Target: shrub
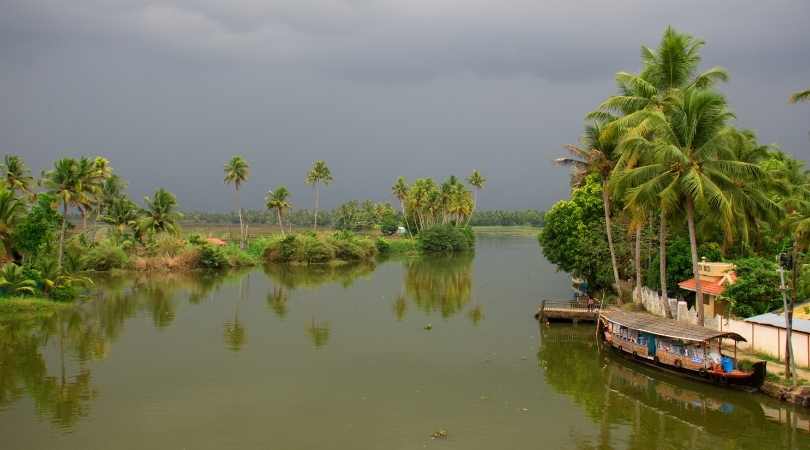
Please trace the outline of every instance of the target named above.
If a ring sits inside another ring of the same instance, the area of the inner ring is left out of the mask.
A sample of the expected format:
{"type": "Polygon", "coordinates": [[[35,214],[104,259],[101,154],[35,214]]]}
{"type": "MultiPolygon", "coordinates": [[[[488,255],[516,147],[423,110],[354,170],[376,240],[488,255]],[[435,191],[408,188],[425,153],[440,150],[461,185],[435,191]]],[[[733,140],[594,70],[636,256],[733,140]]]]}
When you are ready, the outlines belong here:
{"type": "Polygon", "coordinates": [[[339,231],[326,240],[335,250],[335,257],[340,260],[349,261],[368,259],[374,256],[377,252],[377,248],[371,240],[367,238],[357,236],[350,232],[344,231],[339,231]]]}
{"type": "Polygon", "coordinates": [[[380,224],[380,229],[383,235],[390,236],[396,233],[399,226],[399,222],[397,216],[392,214],[390,214],[383,217],[380,224]]]}
{"type": "Polygon", "coordinates": [[[471,230],[459,228],[452,225],[438,225],[422,231],[418,237],[419,248],[424,252],[429,253],[448,253],[466,251],[473,249],[474,240],[474,236],[471,230]]]}
{"type": "Polygon", "coordinates": [[[375,245],[377,249],[380,254],[388,254],[391,248],[391,246],[389,242],[385,239],[381,237],[375,241],[375,245]]]}
{"type": "Polygon", "coordinates": [[[125,251],[119,246],[108,240],[103,240],[87,251],[81,258],[81,266],[83,270],[105,271],[124,268],[129,265],[129,259],[125,251]]]}
{"type": "Polygon", "coordinates": [[[228,267],[228,261],[223,251],[219,247],[215,247],[211,245],[206,244],[199,246],[199,258],[197,264],[199,268],[216,270],[228,267]]]}
{"type": "Polygon", "coordinates": [[[167,233],[161,233],[155,236],[154,240],[149,243],[148,248],[148,253],[158,256],[176,256],[186,247],[187,243],[182,239],[167,233]]]}
{"type": "Polygon", "coordinates": [[[247,267],[255,265],[257,261],[251,254],[235,245],[229,245],[221,248],[222,252],[225,257],[229,267],[247,267]]]}
{"type": "Polygon", "coordinates": [[[309,263],[324,263],[335,259],[336,255],[334,247],[316,237],[305,235],[300,238],[301,251],[302,255],[300,255],[298,261],[309,263]]]}

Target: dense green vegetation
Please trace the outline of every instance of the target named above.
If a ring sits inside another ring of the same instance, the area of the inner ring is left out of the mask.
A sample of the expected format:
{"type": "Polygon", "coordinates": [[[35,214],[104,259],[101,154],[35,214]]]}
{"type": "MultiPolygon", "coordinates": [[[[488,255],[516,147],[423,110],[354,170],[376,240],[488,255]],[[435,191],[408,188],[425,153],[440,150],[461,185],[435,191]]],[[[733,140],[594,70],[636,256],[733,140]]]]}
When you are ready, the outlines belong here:
{"type": "MultiPolygon", "coordinates": [[[[700,258],[736,262],[740,282],[725,293],[735,314],[746,315],[767,311],[781,306],[775,257],[783,251],[792,255],[798,273],[810,226],[810,178],[802,163],[774,146],[759,144],[754,131],[737,129],[730,123],[734,117],[724,97],[713,86],[730,78],[724,68],[714,67],[699,73],[701,40],[668,28],[657,49],[642,47],[642,71],[636,74],[621,71],[615,75],[620,90],[587,115],[588,122],[581,145],[566,145],[572,156],[558,159],[559,164],[572,167],[571,198],[557,203],[546,213],[539,239],[544,254],[561,269],[586,279],[593,290],[613,290],[621,295],[633,286],[647,285],[664,294],[684,296],[675,284],[694,275],[700,258]]],[[[698,280],[696,291],[699,320],[703,321],[702,287],[698,280]]],[[[790,281],[795,302],[801,281],[790,281]]],[[[795,93],[791,101],[802,101],[807,93],[795,93]]]]}
{"type": "MultiPolygon", "coordinates": [[[[159,188],[139,205],[126,195],[126,185],[104,157],[63,158],[36,181],[21,158],[7,154],[3,166],[3,178],[0,182],[0,236],[5,260],[0,269],[0,298],[24,297],[68,301],[83,295],[93,285],[86,273],[119,270],[157,271],[214,270],[252,266],[264,263],[302,264],[332,264],[369,261],[379,255],[457,252],[471,250],[474,238],[468,226],[474,206],[474,198],[469,189],[453,176],[440,186],[428,179],[419,180],[410,188],[401,178],[393,191],[403,208],[399,213],[388,203],[348,201],[330,213],[320,215],[337,230],[318,233],[319,185],[329,185],[333,178],[325,161],[316,161],[305,179],[315,192],[315,210],[298,216],[310,220],[315,231],[290,233],[294,215],[290,192],[284,185],[272,190],[266,196],[264,218],[274,217],[280,233],[249,239],[248,229],[255,216],[241,208],[240,189],[250,179],[249,163],[240,156],[234,156],[224,165],[224,182],[233,186],[238,237],[229,242],[196,234],[184,235],[181,231],[182,216],[174,194],[159,188]],[[405,228],[409,236],[397,236],[405,228]]],[[[476,170],[469,178],[470,186],[478,192],[487,181],[476,170]]]]}

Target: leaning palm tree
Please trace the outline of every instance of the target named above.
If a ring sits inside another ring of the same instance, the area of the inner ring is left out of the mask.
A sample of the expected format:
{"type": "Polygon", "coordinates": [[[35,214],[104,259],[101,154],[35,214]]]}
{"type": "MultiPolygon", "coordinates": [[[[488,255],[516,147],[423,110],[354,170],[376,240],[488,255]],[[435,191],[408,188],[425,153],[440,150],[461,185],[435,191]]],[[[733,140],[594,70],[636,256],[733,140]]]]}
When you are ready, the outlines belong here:
{"type": "Polygon", "coordinates": [[[789,99],[791,103],[797,103],[806,101],[810,100],[810,89],[806,89],[808,90],[799,91],[792,94],[789,99]]]}
{"type": "Polygon", "coordinates": [[[17,261],[19,256],[12,245],[12,233],[24,212],[24,207],[21,201],[17,199],[13,190],[4,186],[0,186],[0,238],[7,257],[17,261]]]}
{"type": "Polygon", "coordinates": [[[407,229],[409,234],[411,234],[411,230],[408,221],[408,215],[406,209],[406,201],[408,197],[409,187],[405,178],[400,175],[392,187],[392,193],[395,198],[399,201],[406,229],[407,229]]]}
{"type": "Polygon", "coordinates": [[[285,186],[280,186],[274,191],[270,189],[265,199],[267,210],[276,210],[279,225],[282,236],[285,236],[283,221],[283,217],[287,211],[293,206],[288,200],[290,193],[285,186]]]}
{"type": "Polygon", "coordinates": [[[60,233],[57,257],[57,269],[61,272],[64,252],[64,242],[68,220],[67,215],[69,207],[74,206],[79,207],[83,189],[82,185],[83,181],[78,163],[75,159],[69,158],[65,158],[59,160],[54,163],[54,168],[44,174],[43,180],[43,184],[47,190],[58,198],[62,205],[62,221],[60,233]]]}
{"type": "Polygon", "coordinates": [[[315,206],[314,211],[314,228],[317,232],[317,224],[319,205],[319,189],[318,185],[320,184],[329,185],[333,180],[330,170],[324,160],[316,160],[308,173],[305,181],[308,184],[313,185],[315,206]]]}
{"type": "Polygon", "coordinates": [[[615,175],[617,185],[627,188],[627,203],[632,204],[649,204],[658,200],[665,211],[672,211],[685,208],[689,234],[699,324],[705,323],[702,284],[699,276],[695,219],[696,209],[700,207],[729,234],[733,233],[734,209],[731,193],[739,182],[763,177],[764,173],[758,165],[734,159],[732,148],[736,131],[726,126],[726,121],[734,115],[728,110],[725,97],[713,91],[693,87],[687,89],[680,95],[671,97],[665,111],[644,110],[631,114],[636,123],[643,123],[651,133],[631,133],[621,142],[619,150],[623,158],[628,148],[641,155],[642,163],[637,167],[623,170],[615,175]]]}
{"type": "Polygon", "coordinates": [[[246,234],[240,200],[240,188],[243,183],[247,181],[250,173],[248,164],[242,156],[234,156],[225,164],[224,169],[225,174],[224,181],[227,184],[233,184],[235,189],[235,201],[238,213],[240,224],[240,247],[244,249],[246,240],[246,234]]]}
{"type": "Polygon", "coordinates": [[[592,125],[587,126],[581,140],[582,146],[568,144],[564,147],[571,153],[572,157],[563,157],[555,160],[556,164],[573,167],[571,186],[580,186],[589,174],[596,174],[600,179],[602,186],[603,205],[605,220],[605,226],[615,286],[618,293],[620,282],[615,250],[612,235],[611,206],[611,196],[608,182],[615,163],[615,156],[616,142],[610,135],[602,132],[603,125],[597,122],[592,125]]]}
{"type": "Polygon", "coordinates": [[[154,194],[152,198],[148,196],[144,198],[145,207],[142,213],[143,215],[138,224],[138,228],[142,232],[150,233],[154,234],[163,232],[176,235],[179,231],[178,221],[183,217],[180,213],[176,211],[177,203],[175,196],[161,187],[154,194]]]}
{"type": "Polygon", "coordinates": [[[14,192],[18,191],[28,193],[32,192],[30,190],[34,178],[30,176],[30,171],[22,159],[22,158],[16,155],[7,154],[4,158],[4,162],[0,167],[3,171],[3,178],[8,188],[14,192]]]}

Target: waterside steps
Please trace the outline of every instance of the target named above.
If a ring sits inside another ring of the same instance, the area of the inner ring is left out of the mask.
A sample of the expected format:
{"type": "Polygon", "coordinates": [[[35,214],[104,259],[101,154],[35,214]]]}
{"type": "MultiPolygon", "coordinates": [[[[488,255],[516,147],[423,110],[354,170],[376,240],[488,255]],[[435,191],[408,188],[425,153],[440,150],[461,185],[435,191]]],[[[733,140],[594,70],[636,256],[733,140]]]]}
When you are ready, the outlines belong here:
{"type": "Polygon", "coordinates": [[[577,322],[581,321],[590,322],[594,322],[598,319],[599,311],[598,304],[593,305],[589,310],[587,304],[581,301],[555,300],[548,299],[542,301],[533,317],[542,322],[560,321],[577,322]]]}

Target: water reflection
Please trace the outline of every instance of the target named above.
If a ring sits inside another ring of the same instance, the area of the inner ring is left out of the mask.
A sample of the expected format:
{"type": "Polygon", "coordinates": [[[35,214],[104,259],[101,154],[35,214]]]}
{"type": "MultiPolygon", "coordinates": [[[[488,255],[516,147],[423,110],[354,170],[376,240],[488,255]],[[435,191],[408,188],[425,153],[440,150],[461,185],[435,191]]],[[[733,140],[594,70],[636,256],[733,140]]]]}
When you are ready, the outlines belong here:
{"type": "Polygon", "coordinates": [[[580,433],[575,438],[578,448],[649,448],[652,442],[659,448],[766,448],[768,443],[785,448],[810,448],[810,417],[795,408],[771,401],[767,398],[696,383],[647,368],[608,353],[599,352],[596,348],[592,326],[541,326],[541,343],[537,356],[547,382],[556,390],[569,396],[584,409],[600,430],[595,437],[580,433]],[[769,421],[779,421],[782,427],[764,426],[769,421]]]}
{"type": "MultiPolygon", "coordinates": [[[[427,257],[411,259],[404,262],[405,268],[405,292],[421,311],[428,313],[436,311],[441,313],[442,317],[447,318],[459,313],[470,300],[472,293],[472,270],[473,254],[464,254],[459,256],[427,257]]],[[[479,315],[478,320],[483,317],[479,315]]]]}
{"type": "Polygon", "coordinates": [[[331,330],[329,322],[318,321],[313,317],[309,325],[307,326],[306,331],[316,349],[323,347],[328,343],[330,336],[331,330]]]}
{"type": "Polygon", "coordinates": [[[338,282],[344,287],[350,287],[356,279],[369,275],[377,268],[373,262],[358,263],[332,265],[328,264],[310,265],[286,265],[274,264],[265,266],[264,271],[275,283],[289,289],[314,288],[330,282],[338,282]]]}
{"type": "Polygon", "coordinates": [[[288,307],[289,293],[287,288],[282,286],[280,287],[273,287],[271,291],[267,295],[266,301],[268,305],[278,318],[283,319],[287,316],[289,309],[288,307]]]}

